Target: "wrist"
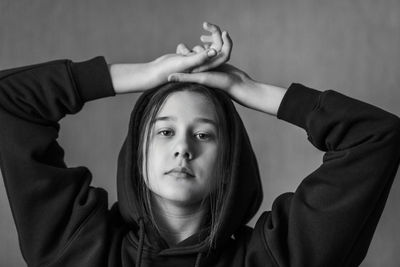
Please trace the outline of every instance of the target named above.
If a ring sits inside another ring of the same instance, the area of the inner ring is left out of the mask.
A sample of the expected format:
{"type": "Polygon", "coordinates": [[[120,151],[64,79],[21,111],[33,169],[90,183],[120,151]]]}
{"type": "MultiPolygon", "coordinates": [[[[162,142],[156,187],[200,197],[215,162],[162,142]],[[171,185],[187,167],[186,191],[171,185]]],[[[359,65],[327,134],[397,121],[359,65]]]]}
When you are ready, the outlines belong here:
{"type": "Polygon", "coordinates": [[[148,79],[148,88],[153,88],[165,83],[168,82],[168,74],[162,67],[160,63],[160,58],[158,58],[154,60],[147,63],[146,64],[146,76],[148,79]]]}
{"type": "Polygon", "coordinates": [[[109,64],[109,70],[113,85],[115,93],[118,94],[140,92],[148,89],[151,78],[149,74],[149,70],[150,68],[149,63],[144,63],[130,64],[118,63],[116,64],[109,64]]]}
{"type": "Polygon", "coordinates": [[[258,82],[254,82],[254,85],[260,93],[259,104],[257,109],[262,112],[266,113],[270,115],[277,116],[278,110],[284,96],[287,90],[288,89],[272,85],[262,83],[258,82]]]}

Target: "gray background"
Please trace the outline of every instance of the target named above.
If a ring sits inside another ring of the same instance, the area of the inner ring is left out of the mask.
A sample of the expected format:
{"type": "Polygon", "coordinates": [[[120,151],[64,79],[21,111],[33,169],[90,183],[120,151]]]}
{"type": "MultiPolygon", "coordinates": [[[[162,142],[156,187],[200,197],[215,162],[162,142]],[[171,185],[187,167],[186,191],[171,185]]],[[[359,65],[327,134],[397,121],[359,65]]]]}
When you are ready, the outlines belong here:
{"type": "MultiPolygon", "coordinates": [[[[387,1],[360,0],[356,1],[320,1],[316,0],[296,1],[248,1],[187,1],[153,1],[10,1],[0,0],[0,69],[8,68],[62,58],[80,61],[103,54],[109,62],[147,62],[165,53],[173,52],[178,42],[184,42],[191,46],[197,43],[202,32],[201,23],[206,20],[220,25],[229,31],[234,41],[232,63],[245,70],[254,78],[264,82],[288,87],[291,82],[299,82],[321,90],[334,89],[347,95],[374,104],[399,116],[400,50],[400,2],[395,0],[387,1]]],[[[117,96],[88,103],[78,115],[65,117],[61,122],[60,142],[66,151],[66,162],[72,166],[85,165],[91,169],[95,178],[93,184],[108,189],[111,203],[116,199],[115,181],[117,156],[127,129],[129,113],[138,95],[117,96]]],[[[323,152],[319,151],[308,142],[304,130],[267,115],[238,106],[257,155],[263,179],[265,198],[261,210],[269,210],[273,199],[283,192],[295,190],[300,181],[322,163],[323,152]]],[[[362,266],[398,266],[399,260],[400,232],[396,226],[400,216],[400,184],[395,181],[384,212],[380,221],[367,256],[362,266]]],[[[0,266],[24,266],[18,246],[18,240],[2,180],[0,180],[0,266]]]]}

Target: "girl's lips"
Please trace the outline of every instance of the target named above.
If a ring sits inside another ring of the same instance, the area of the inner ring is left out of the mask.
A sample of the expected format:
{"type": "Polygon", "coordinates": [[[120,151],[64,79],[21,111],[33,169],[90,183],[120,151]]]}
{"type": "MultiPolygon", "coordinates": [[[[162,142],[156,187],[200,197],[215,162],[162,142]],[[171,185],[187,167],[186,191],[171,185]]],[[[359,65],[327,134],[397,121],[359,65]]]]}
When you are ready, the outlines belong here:
{"type": "Polygon", "coordinates": [[[168,175],[178,178],[191,178],[195,177],[185,172],[176,172],[175,171],[167,173],[168,175]]]}
{"type": "Polygon", "coordinates": [[[176,175],[180,176],[184,176],[184,175],[192,177],[194,177],[194,176],[193,172],[189,169],[185,167],[178,167],[174,168],[167,172],[166,174],[174,174],[176,177],[176,175]]]}

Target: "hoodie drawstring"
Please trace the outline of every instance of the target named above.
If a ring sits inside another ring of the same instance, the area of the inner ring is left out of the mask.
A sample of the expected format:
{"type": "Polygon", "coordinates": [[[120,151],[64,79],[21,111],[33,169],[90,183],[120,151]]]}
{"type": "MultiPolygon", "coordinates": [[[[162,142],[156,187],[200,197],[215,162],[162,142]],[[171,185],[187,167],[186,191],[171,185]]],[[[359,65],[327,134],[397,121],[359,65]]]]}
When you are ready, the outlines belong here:
{"type": "Polygon", "coordinates": [[[136,259],[136,267],[140,267],[141,266],[142,258],[143,249],[144,239],[144,226],[143,219],[141,218],[138,219],[139,223],[139,238],[138,253],[136,259]]]}
{"type": "MultiPolygon", "coordinates": [[[[142,218],[140,218],[138,219],[139,223],[139,238],[138,253],[136,259],[136,267],[141,267],[142,257],[144,241],[144,232],[145,234],[144,227],[144,223],[142,218]]],[[[199,252],[197,255],[196,260],[194,267],[198,267],[200,266],[200,262],[203,254],[203,252],[199,252]]]]}
{"type": "Polygon", "coordinates": [[[195,266],[193,267],[199,267],[200,266],[200,262],[202,257],[203,252],[199,252],[197,255],[196,262],[195,261],[195,266]]]}

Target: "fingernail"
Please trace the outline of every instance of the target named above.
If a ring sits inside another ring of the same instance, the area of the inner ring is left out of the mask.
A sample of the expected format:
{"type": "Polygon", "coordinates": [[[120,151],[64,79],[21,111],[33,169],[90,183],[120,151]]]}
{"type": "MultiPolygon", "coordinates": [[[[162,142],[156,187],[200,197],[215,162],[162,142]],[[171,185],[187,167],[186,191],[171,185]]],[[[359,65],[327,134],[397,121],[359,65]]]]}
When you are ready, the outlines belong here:
{"type": "Polygon", "coordinates": [[[178,77],[174,75],[170,75],[168,78],[168,81],[171,82],[175,82],[179,79],[176,78],[178,77]]]}
{"type": "Polygon", "coordinates": [[[211,57],[215,56],[217,54],[216,50],[211,48],[207,53],[208,56],[211,57]]]}

